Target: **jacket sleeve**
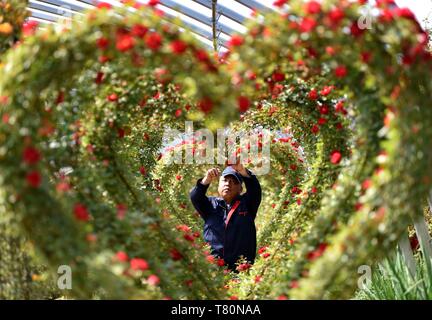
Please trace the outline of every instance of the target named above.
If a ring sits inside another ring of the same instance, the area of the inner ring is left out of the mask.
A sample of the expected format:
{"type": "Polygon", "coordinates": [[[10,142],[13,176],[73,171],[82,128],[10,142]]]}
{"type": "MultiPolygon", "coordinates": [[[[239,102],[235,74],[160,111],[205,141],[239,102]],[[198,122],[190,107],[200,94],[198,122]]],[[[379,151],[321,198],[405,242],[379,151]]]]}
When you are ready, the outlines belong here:
{"type": "Polygon", "coordinates": [[[260,184],[256,176],[249,170],[247,170],[249,177],[244,177],[243,175],[243,180],[244,182],[246,187],[246,191],[245,196],[247,203],[249,212],[255,217],[261,202],[262,192],[260,184]]]}
{"type": "Polygon", "coordinates": [[[193,205],[198,212],[204,220],[206,220],[208,216],[212,211],[213,208],[211,203],[209,199],[206,195],[207,190],[209,186],[210,185],[203,185],[201,182],[202,179],[199,179],[196,184],[194,188],[190,191],[190,198],[193,205]]]}

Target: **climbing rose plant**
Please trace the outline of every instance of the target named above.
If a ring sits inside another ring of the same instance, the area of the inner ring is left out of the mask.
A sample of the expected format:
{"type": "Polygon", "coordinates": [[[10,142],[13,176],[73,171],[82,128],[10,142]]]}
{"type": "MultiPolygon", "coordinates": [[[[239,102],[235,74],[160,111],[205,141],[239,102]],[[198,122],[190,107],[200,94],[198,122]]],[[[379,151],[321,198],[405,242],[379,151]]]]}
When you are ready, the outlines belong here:
{"type": "Polygon", "coordinates": [[[423,202],[431,185],[432,110],[427,106],[431,85],[428,79],[432,65],[427,36],[408,9],[397,8],[392,1],[377,1],[377,16],[371,29],[360,29],[357,23],[364,1],[275,1],[279,11],[264,15],[264,20],[252,19],[245,34],[232,36],[228,53],[218,56],[203,49],[190,33],[181,31],[150,5],[144,6],[128,0],[122,9],[101,4],[63,29],[26,27],[23,40],[1,56],[0,91],[0,179],[1,213],[13,213],[23,234],[53,271],[60,265],[70,265],[73,271],[73,297],[162,299],[223,299],[350,298],[356,288],[358,267],[380,259],[395,245],[412,217],[422,213],[423,202]],[[208,166],[163,163],[174,151],[192,148],[198,153],[205,145],[201,141],[186,139],[167,149],[162,137],[165,127],[183,130],[185,120],[193,120],[195,129],[226,127],[235,132],[265,128],[272,130],[270,173],[260,177],[263,189],[263,200],[256,220],[259,250],[255,264],[240,263],[235,277],[224,269],[223,262],[209,255],[210,248],[202,239],[202,221],[188,200],[188,191],[208,166]]]}

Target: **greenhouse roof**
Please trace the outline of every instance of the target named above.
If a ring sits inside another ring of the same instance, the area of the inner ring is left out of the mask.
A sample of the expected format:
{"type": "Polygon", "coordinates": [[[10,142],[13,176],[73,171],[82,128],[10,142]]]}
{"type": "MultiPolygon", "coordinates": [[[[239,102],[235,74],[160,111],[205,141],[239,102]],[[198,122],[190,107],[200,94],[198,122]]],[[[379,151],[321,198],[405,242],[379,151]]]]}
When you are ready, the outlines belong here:
{"type": "MultiPolygon", "coordinates": [[[[211,48],[213,47],[212,12],[212,0],[160,0],[156,7],[163,12],[168,18],[179,17],[184,26],[189,28],[205,45],[211,48]]],[[[226,43],[232,33],[237,32],[243,33],[246,30],[243,24],[247,18],[251,16],[255,9],[263,12],[264,11],[274,10],[271,5],[272,1],[260,0],[218,0],[216,6],[216,10],[218,49],[222,51],[226,50],[226,43]]],[[[77,15],[81,15],[84,10],[93,8],[98,2],[106,2],[116,6],[122,6],[121,0],[106,0],[100,1],[96,0],[29,0],[29,9],[31,12],[31,19],[46,24],[55,24],[61,19],[70,19],[77,15]]],[[[149,0],[137,0],[138,3],[146,4],[149,0]]]]}
{"type": "MultiPolygon", "coordinates": [[[[168,18],[179,17],[185,27],[189,28],[200,41],[209,48],[213,48],[212,9],[212,0],[160,0],[156,7],[163,12],[168,18]]],[[[271,10],[276,10],[272,5],[274,0],[216,0],[216,22],[218,45],[218,50],[222,52],[226,50],[226,44],[231,34],[235,32],[244,33],[246,29],[243,24],[253,13],[255,9],[261,12],[265,12],[271,10]]],[[[84,10],[93,8],[98,2],[106,2],[116,6],[122,6],[121,0],[29,0],[29,9],[31,12],[31,19],[36,20],[43,24],[55,24],[61,19],[71,19],[76,15],[81,15],[84,10]]],[[[432,14],[432,2],[428,0],[395,0],[399,6],[408,6],[416,15],[418,20],[426,27],[425,20],[432,14]]],[[[138,3],[146,4],[149,0],[137,0],[138,3]]]]}

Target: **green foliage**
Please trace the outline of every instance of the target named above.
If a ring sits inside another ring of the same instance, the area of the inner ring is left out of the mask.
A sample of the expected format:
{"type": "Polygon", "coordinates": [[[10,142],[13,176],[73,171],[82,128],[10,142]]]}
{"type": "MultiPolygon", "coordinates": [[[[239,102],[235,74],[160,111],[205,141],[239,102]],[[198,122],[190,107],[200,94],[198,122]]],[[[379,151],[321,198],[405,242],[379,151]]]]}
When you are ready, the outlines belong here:
{"type": "Polygon", "coordinates": [[[27,18],[29,14],[27,10],[28,0],[1,0],[0,3],[0,55],[15,44],[21,36],[21,29],[25,19],[27,18]]]}
{"type": "Polygon", "coordinates": [[[381,300],[428,300],[432,299],[432,258],[425,251],[421,245],[421,251],[416,256],[416,273],[414,276],[411,274],[404,257],[399,250],[374,267],[372,271],[372,278],[370,284],[356,294],[356,299],[381,300]]]}
{"type": "MultiPolygon", "coordinates": [[[[55,281],[43,263],[37,260],[32,252],[31,245],[22,234],[20,231],[19,224],[13,216],[10,210],[5,209],[4,205],[0,203],[0,253],[0,299],[52,299],[60,296],[55,281]]],[[[28,1],[2,1],[0,3],[0,54],[2,54],[16,43],[21,38],[21,28],[24,20],[28,15],[27,7],[28,1]]]]}

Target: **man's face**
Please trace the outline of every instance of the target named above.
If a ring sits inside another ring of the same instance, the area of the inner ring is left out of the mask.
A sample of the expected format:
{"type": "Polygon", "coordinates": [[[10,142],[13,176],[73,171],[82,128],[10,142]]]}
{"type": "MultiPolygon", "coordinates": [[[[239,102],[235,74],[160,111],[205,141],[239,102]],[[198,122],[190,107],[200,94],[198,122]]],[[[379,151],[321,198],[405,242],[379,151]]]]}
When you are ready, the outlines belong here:
{"type": "Polygon", "coordinates": [[[242,190],[242,186],[235,177],[231,175],[226,175],[228,176],[221,177],[219,181],[219,185],[218,190],[219,194],[225,201],[229,202],[235,198],[236,196],[240,194],[242,190]]]}

